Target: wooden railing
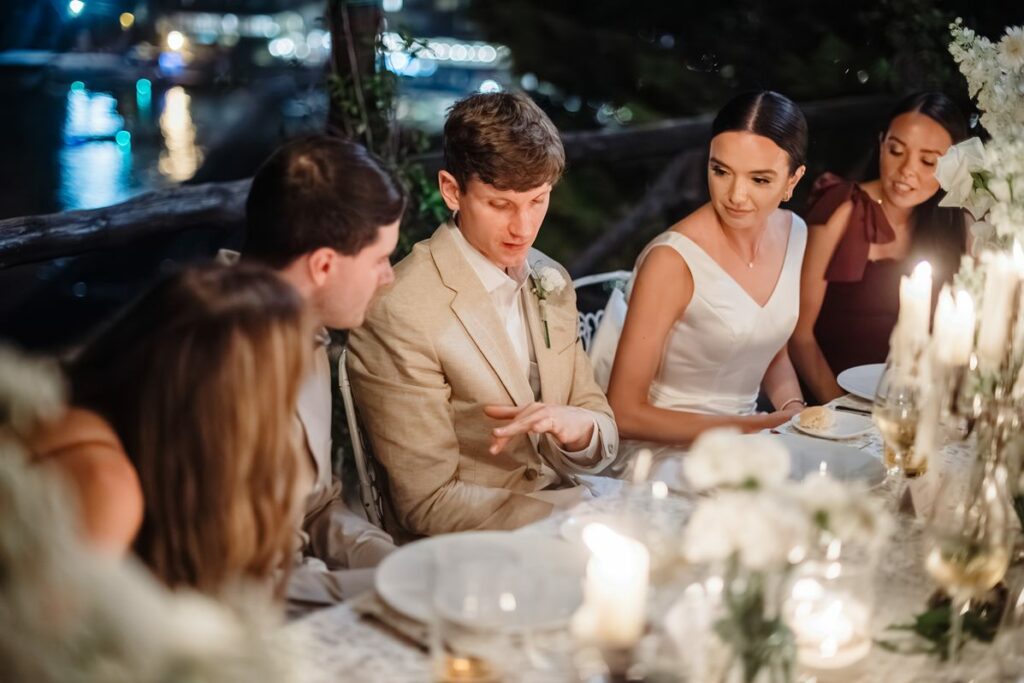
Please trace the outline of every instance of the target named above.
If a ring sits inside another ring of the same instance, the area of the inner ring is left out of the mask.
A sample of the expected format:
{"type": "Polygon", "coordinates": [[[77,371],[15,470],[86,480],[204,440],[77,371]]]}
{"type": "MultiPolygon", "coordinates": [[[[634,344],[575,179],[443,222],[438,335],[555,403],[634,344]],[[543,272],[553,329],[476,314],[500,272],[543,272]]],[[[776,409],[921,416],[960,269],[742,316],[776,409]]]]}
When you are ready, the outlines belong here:
{"type": "MultiPolygon", "coordinates": [[[[64,257],[130,244],[144,237],[206,227],[235,227],[244,222],[244,205],[251,179],[186,186],[145,193],[121,204],[103,208],[0,220],[0,268],[64,257]]],[[[585,273],[628,239],[643,222],[663,206],[666,194],[684,192],[680,180],[701,167],[711,117],[700,116],[614,130],[568,132],[562,137],[570,165],[585,163],[616,163],[637,159],[664,158],[668,161],[659,178],[653,182],[646,196],[573,261],[570,270],[576,275],[585,273]]],[[[819,126],[831,129],[869,126],[880,120],[889,102],[888,98],[872,97],[833,100],[802,105],[812,131],[819,126]]],[[[429,168],[440,167],[440,156],[435,153],[419,158],[429,168]]]]}

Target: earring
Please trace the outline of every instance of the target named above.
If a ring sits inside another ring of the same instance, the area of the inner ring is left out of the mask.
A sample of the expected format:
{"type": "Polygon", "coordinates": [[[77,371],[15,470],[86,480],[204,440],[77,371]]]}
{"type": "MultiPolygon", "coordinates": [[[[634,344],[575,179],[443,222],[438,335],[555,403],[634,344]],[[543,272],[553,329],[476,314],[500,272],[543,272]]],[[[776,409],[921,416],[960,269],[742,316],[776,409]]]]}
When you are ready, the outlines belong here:
{"type": "Polygon", "coordinates": [[[457,209],[452,212],[451,220],[454,225],[458,226],[459,224],[459,212],[457,209]]]}

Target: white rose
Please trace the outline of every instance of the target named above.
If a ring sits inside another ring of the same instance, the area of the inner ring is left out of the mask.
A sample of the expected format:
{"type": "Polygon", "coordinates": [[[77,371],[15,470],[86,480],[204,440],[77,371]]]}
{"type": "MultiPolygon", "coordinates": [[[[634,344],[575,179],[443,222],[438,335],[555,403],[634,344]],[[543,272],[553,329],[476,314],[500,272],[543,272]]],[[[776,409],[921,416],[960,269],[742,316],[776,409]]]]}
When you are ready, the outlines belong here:
{"type": "Polygon", "coordinates": [[[974,243],[980,245],[987,243],[995,237],[996,231],[995,227],[989,223],[984,221],[975,221],[969,229],[974,243]]]}
{"type": "Polygon", "coordinates": [[[790,463],[788,451],[780,441],[765,435],[744,435],[732,428],[706,430],[695,442],[683,462],[684,473],[687,480],[696,490],[707,490],[720,487],[739,487],[753,484],[761,488],[781,483],[789,474],[790,463]]]}
{"type": "Polygon", "coordinates": [[[997,177],[989,180],[986,184],[987,189],[998,202],[1007,202],[1011,200],[1011,190],[1009,182],[1005,178],[997,177]]]}
{"type": "Polygon", "coordinates": [[[719,562],[736,555],[743,566],[753,570],[778,568],[787,565],[792,550],[805,547],[810,536],[811,526],[804,511],[791,501],[769,492],[729,491],[701,501],[691,517],[684,534],[684,553],[691,562],[719,562]]]}
{"type": "Polygon", "coordinates": [[[859,481],[840,482],[827,475],[812,474],[792,488],[794,496],[809,516],[842,541],[869,544],[885,541],[889,530],[888,517],[876,499],[868,494],[866,486],[859,481]]]}
{"type": "Polygon", "coordinates": [[[537,275],[539,282],[539,287],[546,295],[559,293],[567,284],[565,279],[559,270],[550,266],[546,266],[539,269],[537,275]]]}
{"type": "Polygon", "coordinates": [[[949,207],[964,207],[973,192],[974,182],[972,173],[985,167],[985,149],[980,139],[974,137],[953,146],[938,160],[935,172],[936,177],[946,194],[940,202],[940,206],[949,207]]]}

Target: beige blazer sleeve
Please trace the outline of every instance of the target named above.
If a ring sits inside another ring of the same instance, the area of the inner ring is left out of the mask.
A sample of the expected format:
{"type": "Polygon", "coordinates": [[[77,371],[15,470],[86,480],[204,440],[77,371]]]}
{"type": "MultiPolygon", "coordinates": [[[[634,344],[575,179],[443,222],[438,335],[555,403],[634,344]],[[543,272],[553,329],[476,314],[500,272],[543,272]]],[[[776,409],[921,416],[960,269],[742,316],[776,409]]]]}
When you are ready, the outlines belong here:
{"type": "Polygon", "coordinates": [[[325,503],[306,515],[303,527],[309,538],[310,554],[322,560],[329,569],[357,569],[374,567],[396,547],[388,534],[351,510],[341,496],[341,483],[333,477],[331,488],[325,494],[325,503]]]}
{"type": "MultiPolygon", "coordinates": [[[[375,304],[362,328],[353,331],[349,345],[349,369],[355,398],[375,454],[388,472],[393,502],[400,524],[409,532],[424,535],[474,529],[513,529],[542,518],[551,513],[552,505],[506,489],[470,483],[459,479],[459,465],[472,459],[461,457],[450,399],[451,391],[433,348],[432,333],[403,292],[393,292],[375,304]]],[[[466,429],[479,429],[483,426],[471,424],[466,429]]],[[[477,457],[490,457],[485,452],[477,457]]]]}

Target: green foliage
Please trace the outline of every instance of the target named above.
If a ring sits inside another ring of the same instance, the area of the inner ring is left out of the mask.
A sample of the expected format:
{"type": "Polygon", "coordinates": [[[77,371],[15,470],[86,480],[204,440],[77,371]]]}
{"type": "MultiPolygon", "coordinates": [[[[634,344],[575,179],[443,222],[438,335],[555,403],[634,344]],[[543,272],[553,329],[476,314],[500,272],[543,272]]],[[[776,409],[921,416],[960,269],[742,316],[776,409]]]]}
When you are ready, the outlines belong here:
{"type": "MultiPolygon", "coordinates": [[[[357,47],[369,45],[360,41],[372,41],[373,69],[357,68],[358,59],[333,59],[334,69],[327,79],[327,90],[332,106],[332,124],[340,133],[357,140],[378,156],[393,170],[408,192],[409,204],[403,222],[396,258],[403,257],[415,242],[425,237],[448,213],[433,179],[428,178],[423,166],[414,159],[415,155],[426,150],[429,142],[421,131],[403,131],[397,123],[395,112],[399,89],[398,76],[383,67],[384,47],[379,33],[369,36],[353,35],[349,30],[351,22],[344,21],[343,13],[360,4],[357,0],[331,0],[329,16],[341,24],[347,41],[357,47]]],[[[406,52],[414,56],[425,47],[423,43],[414,40],[406,34],[401,34],[406,52]]]]}
{"type": "Polygon", "coordinates": [[[766,612],[766,602],[767,578],[763,572],[748,571],[741,578],[737,560],[732,558],[724,577],[723,605],[725,613],[714,625],[715,633],[730,647],[742,666],[744,681],[748,683],[754,680],[762,669],[768,667],[774,672],[781,673],[783,680],[790,680],[795,648],[791,631],[779,615],[769,616],[766,612]]]}
{"type": "MultiPolygon", "coordinates": [[[[908,645],[880,639],[877,644],[890,651],[911,654],[925,654],[936,655],[944,660],[948,657],[952,622],[951,600],[943,594],[936,594],[929,602],[926,610],[915,615],[912,622],[890,626],[890,630],[914,633],[918,639],[908,645]]],[[[1005,587],[999,586],[991,594],[989,600],[972,602],[963,619],[963,636],[961,648],[970,638],[988,644],[994,640],[1005,605],[1007,594],[1005,587]]]]}

